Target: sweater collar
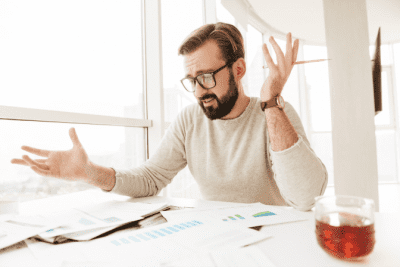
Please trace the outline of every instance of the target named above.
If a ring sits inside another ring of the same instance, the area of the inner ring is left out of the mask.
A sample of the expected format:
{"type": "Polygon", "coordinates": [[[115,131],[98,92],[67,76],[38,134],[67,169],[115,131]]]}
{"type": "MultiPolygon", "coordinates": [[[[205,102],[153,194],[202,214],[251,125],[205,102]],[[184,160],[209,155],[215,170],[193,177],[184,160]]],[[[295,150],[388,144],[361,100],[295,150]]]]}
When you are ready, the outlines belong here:
{"type": "Polygon", "coordinates": [[[224,120],[218,119],[213,121],[214,123],[226,126],[231,125],[239,125],[242,121],[246,120],[254,109],[257,99],[256,97],[250,97],[250,99],[249,103],[243,113],[237,117],[233,119],[224,120]]]}

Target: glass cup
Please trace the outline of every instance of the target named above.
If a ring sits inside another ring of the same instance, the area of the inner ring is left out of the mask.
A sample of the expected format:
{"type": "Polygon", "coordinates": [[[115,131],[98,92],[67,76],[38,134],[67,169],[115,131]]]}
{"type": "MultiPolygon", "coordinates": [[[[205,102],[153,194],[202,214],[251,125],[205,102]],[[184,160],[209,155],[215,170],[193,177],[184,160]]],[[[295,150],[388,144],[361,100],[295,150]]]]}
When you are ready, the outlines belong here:
{"type": "Polygon", "coordinates": [[[318,243],[325,252],[332,256],[343,260],[354,261],[364,261],[374,248],[375,242],[374,217],[375,204],[373,200],[365,198],[351,196],[337,195],[335,196],[324,196],[316,197],[315,211],[316,229],[316,236],[318,243]]]}

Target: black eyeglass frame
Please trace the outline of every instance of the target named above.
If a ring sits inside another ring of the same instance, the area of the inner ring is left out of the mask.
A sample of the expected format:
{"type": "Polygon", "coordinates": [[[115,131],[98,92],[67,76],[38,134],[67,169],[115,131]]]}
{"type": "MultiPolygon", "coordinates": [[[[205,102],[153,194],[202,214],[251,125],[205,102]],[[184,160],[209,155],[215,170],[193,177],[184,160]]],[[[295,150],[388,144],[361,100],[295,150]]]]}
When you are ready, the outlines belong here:
{"type": "Polygon", "coordinates": [[[200,74],[195,77],[188,77],[181,79],[181,82],[184,88],[189,92],[195,92],[195,86],[191,87],[194,88],[193,91],[187,89],[184,84],[183,81],[186,80],[192,80],[190,81],[196,80],[199,85],[204,89],[206,90],[214,88],[216,85],[215,74],[216,74],[223,69],[228,66],[229,68],[232,64],[230,63],[228,63],[218,69],[212,72],[208,73],[204,73],[200,74]],[[199,82],[198,77],[206,74],[211,74],[214,82],[214,86],[209,88],[206,88],[199,82]]]}

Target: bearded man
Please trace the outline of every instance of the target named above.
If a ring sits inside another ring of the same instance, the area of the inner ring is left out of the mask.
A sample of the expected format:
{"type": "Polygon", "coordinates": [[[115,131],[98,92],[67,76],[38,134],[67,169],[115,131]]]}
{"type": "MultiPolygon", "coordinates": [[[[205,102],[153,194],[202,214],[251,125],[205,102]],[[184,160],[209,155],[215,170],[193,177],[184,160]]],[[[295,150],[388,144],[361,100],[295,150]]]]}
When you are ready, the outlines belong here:
{"type": "Polygon", "coordinates": [[[243,40],[240,32],[235,26],[221,22],[214,24],[207,24],[194,31],[182,44],[179,49],[179,55],[184,57],[186,77],[180,80],[187,91],[194,94],[198,102],[183,109],[167,130],[155,154],[139,167],[123,170],[100,166],[90,161],[73,128],[69,130],[74,147],[68,151],[48,151],[25,146],[21,148],[46,159],[33,160],[25,154],[21,159],[13,159],[12,163],[30,166],[32,170],[41,175],[70,180],[81,180],[99,187],[106,191],[136,197],[143,197],[156,195],[171,182],[178,172],[187,165],[198,185],[203,198],[207,200],[249,203],[259,202],[270,205],[290,206],[303,211],[311,210],[315,203],[314,198],[324,194],[328,180],[327,172],[325,166],[311,148],[298,114],[290,104],[284,102],[281,93],[296,61],[299,44],[298,39],[292,44],[291,33],[287,35],[286,55],[283,53],[273,37],[269,38],[277,56],[277,64],[273,62],[265,43],[262,48],[265,60],[270,70],[269,75],[260,89],[260,97],[250,97],[245,94],[241,80],[246,72],[245,52],[243,40]]]}

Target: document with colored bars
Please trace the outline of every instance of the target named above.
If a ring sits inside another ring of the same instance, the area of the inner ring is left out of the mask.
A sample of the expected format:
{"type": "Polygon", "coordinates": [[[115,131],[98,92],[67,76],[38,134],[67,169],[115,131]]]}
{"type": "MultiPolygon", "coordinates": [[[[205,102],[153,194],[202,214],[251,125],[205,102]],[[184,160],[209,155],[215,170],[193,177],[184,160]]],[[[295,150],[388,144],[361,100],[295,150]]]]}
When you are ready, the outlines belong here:
{"type": "Polygon", "coordinates": [[[198,219],[217,222],[223,222],[227,224],[239,224],[245,227],[251,227],[276,224],[298,221],[307,220],[307,218],[303,216],[297,211],[286,210],[275,206],[265,205],[261,203],[255,203],[237,207],[224,207],[209,209],[176,210],[174,211],[161,211],[161,214],[166,218],[168,222],[185,219],[198,219]]]}
{"type": "MultiPolygon", "coordinates": [[[[205,220],[182,220],[171,223],[169,222],[154,226],[138,230],[130,230],[128,229],[100,239],[95,239],[83,245],[82,250],[88,261],[106,261],[110,259],[117,259],[123,262],[130,261],[131,266],[152,266],[160,264],[163,261],[168,261],[178,258],[183,258],[188,256],[192,256],[197,253],[208,253],[211,251],[231,251],[242,247],[272,237],[269,234],[246,228],[239,225],[229,224],[222,222],[209,222],[205,220]]],[[[118,262],[115,266],[125,266],[118,262]]]]}

